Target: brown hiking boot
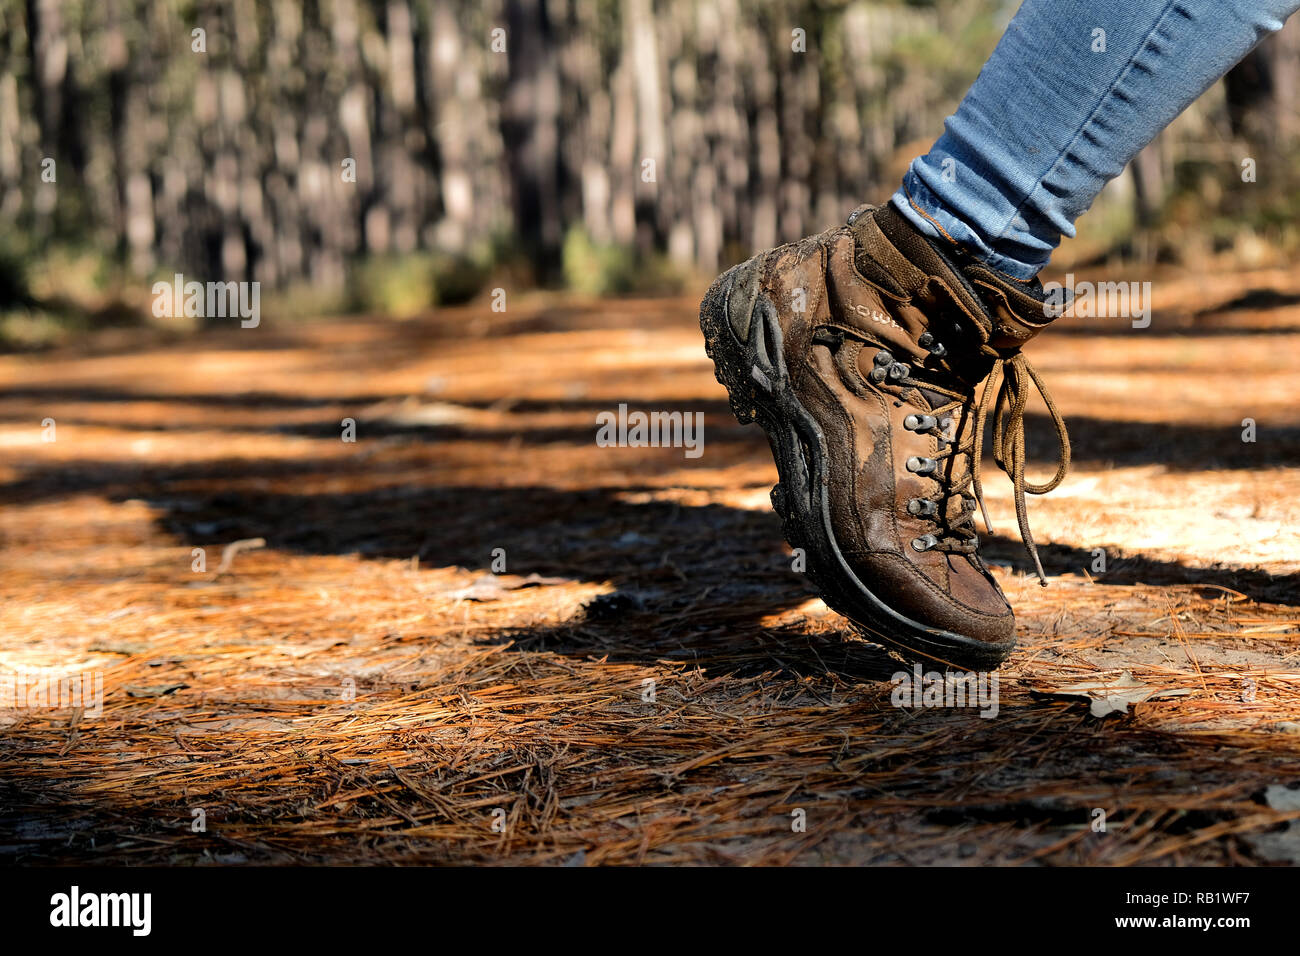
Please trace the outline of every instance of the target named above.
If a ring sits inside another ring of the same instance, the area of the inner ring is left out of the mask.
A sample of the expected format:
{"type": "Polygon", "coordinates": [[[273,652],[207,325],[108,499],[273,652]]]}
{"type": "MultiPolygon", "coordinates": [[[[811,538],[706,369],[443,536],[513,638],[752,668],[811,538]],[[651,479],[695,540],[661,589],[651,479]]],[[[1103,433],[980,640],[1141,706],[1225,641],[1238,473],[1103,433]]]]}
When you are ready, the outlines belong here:
{"type": "Polygon", "coordinates": [[[808,571],[826,603],[845,615],[870,637],[906,651],[971,669],[992,668],[1005,659],[1015,645],[1013,611],[977,553],[974,507],[982,505],[979,454],[996,369],[1002,376],[993,408],[995,461],[1012,478],[1022,539],[1043,577],[1027,522],[1024,493],[1045,493],[1058,485],[1068,469],[1069,449],[1063,421],[1019,349],[1058,313],[1045,308],[1041,285],[1012,280],[965,256],[957,246],[926,239],[890,206],[857,209],[846,225],[752,258],[720,276],[702,302],[700,320],[708,352],[740,422],[760,421],[768,436],[781,478],[771,495],[790,545],[805,549],[808,571]],[[1043,394],[1060,438],[1062,455],[1055,477],[1041,486],[1026,482],[1023,419],[1031,383],[1043,394]],[[975,386],[990,378],[977,405],[975,386]]]}

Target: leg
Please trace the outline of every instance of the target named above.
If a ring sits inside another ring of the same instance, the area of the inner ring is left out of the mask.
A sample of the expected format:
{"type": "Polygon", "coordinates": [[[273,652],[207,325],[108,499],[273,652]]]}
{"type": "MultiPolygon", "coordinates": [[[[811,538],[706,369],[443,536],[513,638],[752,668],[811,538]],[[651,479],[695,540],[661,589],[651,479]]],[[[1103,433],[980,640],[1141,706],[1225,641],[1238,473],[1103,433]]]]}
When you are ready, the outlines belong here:
{"type": "Polygon", "coordinates": [[[983,507],[980,458],[984,425],[993,417],[994,459],[1012,480],[1022,538],[1045,584],[1027,519],[1025,494],[1049,492],[1064,478],[1070,459],[1064,423],[1020,348],[1056,316],[1034,276],[1100,189],[1150,138],[1300,2],[1190,0],[1027,0],[934,149],[913,164],[893,204],[856,209],[846,225],[756,257],[720,276],[704,299],[699,316],[709,352],[741,422],[758,421],[767,433],[781,478],[771,494],[790,544],[806,550],[808,572],[825,600],[871,637],[918,656],[974,668],[995,667],[1014,647],[1014,616],[979,554],[974,512],[983,507]],[[1032,386],[1042,392],[1062,445],[1056,476],[1040,486],[1025,481],[1024,411],[1032,386]]]}
{"type": "Polygon", "coordinates": [[[993,267],[1021,280],[1031,278],[1045,265],[1062,236],[1074,236],[1074,222],[1086,212],[1106,182],[1120,174],[1134,156],[1193,101],[1300,7],[1300,0],[1174,0],[1168,3],[1124,0],[1027,0],[1012,20],[989,61],[930,151],[914,160],[892,202],[922,233],[958,242],[993,267]]]}

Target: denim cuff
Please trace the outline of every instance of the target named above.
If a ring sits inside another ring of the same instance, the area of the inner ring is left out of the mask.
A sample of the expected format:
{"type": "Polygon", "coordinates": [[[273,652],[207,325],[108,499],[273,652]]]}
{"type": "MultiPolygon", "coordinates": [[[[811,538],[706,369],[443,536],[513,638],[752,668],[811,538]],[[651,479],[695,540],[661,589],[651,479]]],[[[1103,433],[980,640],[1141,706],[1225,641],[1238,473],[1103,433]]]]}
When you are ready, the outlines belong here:
{"type": "Polygon", "coordinates": [[[1028,264],[999,253],[992,249],[977,232],[943,206],[913,170],[909,169],[904,177],[902,185],[890,199],[896,209],[924,234],[937,239],[945,239],[963,247],[967,252],[993,269],[1019,280],[1031,280],[1042,270],[1040,265],[1028,264]]]}

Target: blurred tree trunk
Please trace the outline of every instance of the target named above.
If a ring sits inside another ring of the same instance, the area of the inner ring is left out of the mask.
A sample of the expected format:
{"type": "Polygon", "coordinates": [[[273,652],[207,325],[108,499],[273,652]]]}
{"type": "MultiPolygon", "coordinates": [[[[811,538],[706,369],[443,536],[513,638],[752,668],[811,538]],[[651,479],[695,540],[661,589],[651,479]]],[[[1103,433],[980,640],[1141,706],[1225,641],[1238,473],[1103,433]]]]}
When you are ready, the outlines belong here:
{"type": "Polygon", "coordinates": [[[1133,173],[1135,218],[1140,229],[1149,228],[1155,224],[1168,190],[1168,177],[1166,173],[1166,141],[1162,134],[1158,136],[1135,156],[1130,165],[1133,173]]]}
{"type": "Polygon", "coordinates": [[[1282,144],[1293,141],[1300,129],[1300,18],[1294,16],[1281,31],[1266,38],[1224,77],[1224,82],[1230,127],[1234,136],[1259,145],[1264,152],[1275,153],[1282,144]]]}
{"type": "MultiPolygon", "coordinates": [[[[62,165],[65,179],[82,167],[75,126],[70,123],[70,113],[67,109],[66,85],[69,79],[69,59],[68,44],[63,32],[63,23],[60,0],[27,0],[29,36],[30,73],[33,80],[33,98],[39,133],[38,149],[41,159],[50,158],[62,165]]],[[[57,194],[56,189],[36,189],[33,207],[42,226],[53,213],[57,194]]]]}
{"type": "Polygon", "coordinates": [[[457,23],[452,0],[434,0],[431,15],[431,46],[429,57],[431,97],[430,134],[436,144],[440,167],[439,196],[442,214],[438,240],[452,249],[464,249],[473,235],[476,209],[472,152],[479,132],[473,119],[482,112],[477,64],[468,58],[469,41],[457,23]]]}
{"type": "Polygon", "coordinates": [[[510,177],[515,228],[522,247],[530,254],[540,280],[553,280],[559,273],[563,235],[559,205],[560,165],[559,142],[559,83],[556,49],[547,0],[508,0],[506,7],[509,68],[501,125],[510,177]]]}

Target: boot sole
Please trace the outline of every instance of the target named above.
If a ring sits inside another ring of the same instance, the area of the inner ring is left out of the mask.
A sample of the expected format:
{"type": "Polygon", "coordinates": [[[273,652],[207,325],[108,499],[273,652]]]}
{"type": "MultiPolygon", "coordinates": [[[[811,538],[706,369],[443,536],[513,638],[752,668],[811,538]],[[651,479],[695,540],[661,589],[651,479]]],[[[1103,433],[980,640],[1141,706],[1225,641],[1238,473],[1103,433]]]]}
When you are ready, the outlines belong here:
{"type": "Polygon", "coordinates": [[[995,644],[923,624],[895,611],[854,573],[838,545],[830,522],[827,442],[819,424],[795,396],[783,355],[782,333],[774,310],[761,295],[755,298],[745,344],[738,342],[727,317],[728,298],[737,273],[734,268],[717,279],[701,303],[700,324],[717,380],[726,388],[733,413],[740,424],[759,423],[767,436],[780,477],[771,494],[772,504],[782,521],[784,537],[792,547],[805,549],[807,572],[825,603],[848,619],[868,639],[896,649],[909,657],[941,662],[972,670],[992,670],[1005,660],[1015,646],[1015,640],[995,644]]]}

